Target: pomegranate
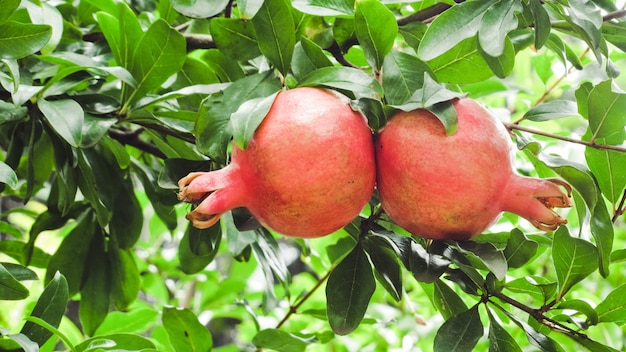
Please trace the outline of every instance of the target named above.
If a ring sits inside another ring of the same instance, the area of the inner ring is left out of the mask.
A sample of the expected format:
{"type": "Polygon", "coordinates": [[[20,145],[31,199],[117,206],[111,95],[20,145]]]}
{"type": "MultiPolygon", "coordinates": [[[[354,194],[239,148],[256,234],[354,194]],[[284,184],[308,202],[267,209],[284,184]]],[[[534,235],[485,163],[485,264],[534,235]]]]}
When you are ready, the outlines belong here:
{"type": "Polygon", "coordinates": [[[536,227],[544,231],[550,231],[568,222],[551,208],[571,206],[571,187],[560,179],[543,179],[520,176],[513,171],[514,146],[503,124],[469,97],[452,101],[458,117],[457,132],[447,137],[443,124],[429,111],[422,109],[395,114],[380,132],[375,143],[377,163],[377,185],[383,209],[394,222],[415,235],[438,240],[448,239],[460,241],[466,240],[479,234],[495,222],[503,211],[515,213],[527,219],[536,227]]]}
{"type": "Polygon", "coordinates": [[[232,160],[226,167],[212,172],[194,172],[179,180],[179,199],[194,204],[194,209],[186,216],[196,228],[206,228],[216,223],[224,212],[237,207],[245,207],[265,226],[283,235],[306,238],[324,236],[345,226],[357,216],[372,195],[375,184],[375,161],[372,133],[363,115],[352,110],[347,99],[334,92],[315,88],[296,88],[278,93],[268,113],[254,134],[247,148],[243,151],[233,144],[232,160]]]}

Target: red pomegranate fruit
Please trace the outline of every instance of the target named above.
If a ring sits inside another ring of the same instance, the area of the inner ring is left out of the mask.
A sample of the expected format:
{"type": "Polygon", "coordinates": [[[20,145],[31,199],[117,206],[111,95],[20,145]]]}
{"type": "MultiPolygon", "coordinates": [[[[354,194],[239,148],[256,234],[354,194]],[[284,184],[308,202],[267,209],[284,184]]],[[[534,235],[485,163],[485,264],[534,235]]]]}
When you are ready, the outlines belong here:
{"type": "Polygon", "coordinates": [[[468,98],[463,98],[452,101],[458,117],[458,125],[455,133],[447,137],[443,124],[431,113],[424,109],[396,113],[379,133],[375,144],[377,163],[377,186],[383,209],[393,221],[414,235],[439,240],[448,239],[462,241],[478,235],[495,222],[503,211],[515,213],[527,219],[537,228],[546,231],[551,231],[567,221],[551,208],[571,206],[571,187],[560,179],[543,179],[520,176],[513,171],[514,146],[503,124],[476,102],[468,98]]]}
{"type": "Polygon", "coordinates": [[[247,148],[243,151],[233,144],[231,163],[219,170],[208,172],[194,172],[179,180],[179,199],[194,204],[194,209],[186,216],[196,228],[206,228],[216,223],[224,212],[237,207],[246,207],[261,224],[283,235],[306,238],[325,236],[345,226],[357,216],[372,195],[375,185],[375,161],[372,133],[364,116],[352,110],[346,98],[332,91],[314,88],[296,88],[278,93],[268,113],[254,134],[247,148]]]}

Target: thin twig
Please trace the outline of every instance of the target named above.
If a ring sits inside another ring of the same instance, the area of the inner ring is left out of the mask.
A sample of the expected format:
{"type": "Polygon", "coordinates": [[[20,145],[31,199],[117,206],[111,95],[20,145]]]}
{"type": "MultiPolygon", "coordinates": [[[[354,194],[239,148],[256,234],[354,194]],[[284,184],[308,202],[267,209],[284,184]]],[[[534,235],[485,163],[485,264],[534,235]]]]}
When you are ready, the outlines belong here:
{"type": "Polygon", "coordinates": [[[618,206],[615,210],[615,212],[612,218],[612,222],[615,223],[619,217],[625,213],[626,209],[625,203],[626,201],[626,190],[624,190],[624,192],[618,206]]]}
{"type": "Polygon", "coordinates": [[[332,267],[324,276],[320,278],[312,289],[306,294],[295,304],[291,306],[289,310],[280,322],[277,324],[276,329],[281,328],[292,315],[295,314],[302,304],[304,304],[321,286],[328,278],[333,270],[332,267]]]}
{"type": "Polygon", "coordinates": [[[582,140],[554,134],[535,129],[522,126],[515,123],[506,123],[505,121],[504,126],[509,130],[517,130],[554,139],[582,145],[593,148],[603,150],[607,150],[619,152],[626,153],[626,147],[615,145],[598,144],[593,142],[584,141],[582,140]]]}
{"type": "MultiPolygon", "coordinates": [[[[441,2],[422,10],[401,18],[397,20],[397,24],[400,26],[408,24],[416,21],[423,22],[428,22],[432,18],[439,15],[451,7],[451,5],[441,2]]],[[[455,0],[456,3],[460,3],[466,0],[455,0]]]]}

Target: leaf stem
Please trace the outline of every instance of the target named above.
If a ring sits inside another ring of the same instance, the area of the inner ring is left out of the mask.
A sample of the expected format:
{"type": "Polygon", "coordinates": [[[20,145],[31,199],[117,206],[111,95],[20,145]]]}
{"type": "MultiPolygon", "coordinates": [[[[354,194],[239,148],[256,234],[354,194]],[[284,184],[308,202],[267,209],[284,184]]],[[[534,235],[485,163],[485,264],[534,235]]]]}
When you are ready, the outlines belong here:
{"type": "Polygon", "coordinates": [[[279,323],[277,324],[276,329],[280,329],[293,314],[297,313],[297,311],[301,306],[303,304],[321,287],[323,283],[327,280],[334,268],[333,266],[326,274],[319,279],[313,288],[302,297],[299,301],[294,304],[290,306],[289,310],[279,323]]]}
{"type": "Polygon", "coordinates": [[[573,138],[549,133],[539,130],[518,125],[517,123],[506,123],[505,121],[504,126],[509,130],[517,130],[533,134],[564,141],[572,143],[579,144],[589,147],[602,150],[607,150],[619,152],[626,153],[626,147],[615,145],[598,144],[594,142],[591,142],[573,138]]]}

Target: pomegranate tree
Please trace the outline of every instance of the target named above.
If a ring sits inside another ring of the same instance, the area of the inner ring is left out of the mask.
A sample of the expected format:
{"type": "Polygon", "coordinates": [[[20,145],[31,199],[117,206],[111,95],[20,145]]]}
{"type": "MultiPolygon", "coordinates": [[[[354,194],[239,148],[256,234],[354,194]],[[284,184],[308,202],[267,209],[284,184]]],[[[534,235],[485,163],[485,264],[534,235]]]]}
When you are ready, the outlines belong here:
{"type": "Polygon", "coordinates": [[[179,180],[179,199],[193,204],[195,208],[186,216],[196,228],[206,228],[216,223],[224,212],[237,207],[245,207],[265,226],[285,235],[305,238],[322,236],[342,228],[356,217],[370,198],[375,184],[375,162],[372,133],[363,115],[352,110],[347,99],[331,91],[314,88],[297,88],[279,93],[263,121],[255,132],[247,148],[243,151],[233,144],[231,162],[224,168],[210,172],[194,172],[179,180]]]}
{"type": "Polygon", "coordinates": [[[504,125],[472,99],[465,98],[452,101],[458,117],[458,127],[454,134],[447,136],[443,125],[432,113],[424,109],[397,113],[380,132],[375,143],[377,162],[377,185],[383,209],[394,222],[415,235],[435,239],[466,240],[479,234],[496,221],[499,215],[504,211],[515,213],[525,218],[538,228],[545,231],[553,230],[568,221],[551,209],[555,207],[570,207],[571,188],[566,182],[556,179],[543,179],[520,176],[513,171],[514,147],[504,125]]]}

